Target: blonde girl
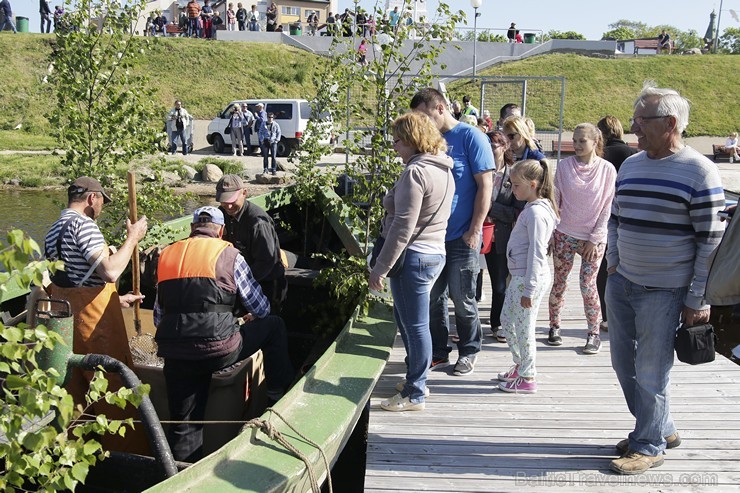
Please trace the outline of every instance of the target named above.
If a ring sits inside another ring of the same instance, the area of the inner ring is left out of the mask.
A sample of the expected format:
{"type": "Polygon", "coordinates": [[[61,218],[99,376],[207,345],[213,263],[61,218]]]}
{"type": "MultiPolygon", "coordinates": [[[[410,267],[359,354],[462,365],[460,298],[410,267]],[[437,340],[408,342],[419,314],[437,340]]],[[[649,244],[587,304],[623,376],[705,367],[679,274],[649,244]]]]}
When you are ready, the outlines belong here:
{"type": "Polygon", "coordinates": [[[561,317],[568,276],[573,266],[575,255],[581,255],[579,280],[587,326],[586,343],[583,349],[583,354],[597,354],[601,348],[600,333],[601,312],[596,280],[601,262],[606,249],[607,225],[616,183],[616,168],[603,158],[603,139],[600,130],[592,123],[582,123],[575,128],[573,136],[575,155],[560,161],[555,176],[556,199],[560,212],[561,220],[553,236],[553,253],[554,279],[549,301],[550,332],[546,343],[555,346],[563,344],[560,332],[561,317]]]}
{"type": "Polygon", "coordinates": [[[526,160],[516,163],[511,172],[512,191],[516,199],[527,202],[513,229],[507,245],[507,258],[511,279],[507,288],[501,316],[502,327],[515,364],[508,370],[498,375],[500,390],[513,393],[533,393],[537,391],[535,358],[536,354],[535,329],[538,307],[552,279],[547,259],[548,244],[558,220],[558,210],[555,202],[552,176],[547,161],[526,160]]]}

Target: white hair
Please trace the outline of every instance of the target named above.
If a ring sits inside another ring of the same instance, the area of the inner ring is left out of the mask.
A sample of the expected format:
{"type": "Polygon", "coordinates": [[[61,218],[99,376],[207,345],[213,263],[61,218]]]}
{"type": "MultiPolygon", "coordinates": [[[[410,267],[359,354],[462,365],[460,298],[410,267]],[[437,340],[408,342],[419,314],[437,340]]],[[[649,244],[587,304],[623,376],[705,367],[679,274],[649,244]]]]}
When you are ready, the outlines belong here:
{"type": "Polygon", "coordinates": [[[690,102],[679,94],[676,90],[656,87],[656,83],[651,80],[647,80],[644,84],[641,92],[634,104],[634,108],[645,107],[648,101],[657,100],[656,116],[673,116],[676,120],[676,130],[680,135],[688,125],[689,121],[690,102]]]}

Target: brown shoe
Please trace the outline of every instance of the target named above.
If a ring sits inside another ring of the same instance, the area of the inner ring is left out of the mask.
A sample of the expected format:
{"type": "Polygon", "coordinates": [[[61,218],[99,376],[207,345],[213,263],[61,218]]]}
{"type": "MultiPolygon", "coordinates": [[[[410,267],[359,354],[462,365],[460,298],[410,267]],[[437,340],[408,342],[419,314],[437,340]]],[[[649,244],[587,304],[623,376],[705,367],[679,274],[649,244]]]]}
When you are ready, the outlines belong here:
{"type": "MultiPolygon", "coordinates": [[[[682,442],[681,438],[678,432],[677,432],[664,438],[667,442],[666,449],[672,449],[678,447],[682,442]]],[[[629,439],[624,439],[619,442],[616,446],[616,450],[621,456],[627,453],[629,445],[629,439]]]]}
{"type": "Polygon", "coordinates": [[[610,464],[610,469],[618,474],[629,475],[634,475],[643,473],[647,471],[651,468],[657,467],[663,464],[664,460],[663,455],[653,456],[644,455],[633,451],[629,451],[624,455],[617,459],[612,460],[610,464]]]}

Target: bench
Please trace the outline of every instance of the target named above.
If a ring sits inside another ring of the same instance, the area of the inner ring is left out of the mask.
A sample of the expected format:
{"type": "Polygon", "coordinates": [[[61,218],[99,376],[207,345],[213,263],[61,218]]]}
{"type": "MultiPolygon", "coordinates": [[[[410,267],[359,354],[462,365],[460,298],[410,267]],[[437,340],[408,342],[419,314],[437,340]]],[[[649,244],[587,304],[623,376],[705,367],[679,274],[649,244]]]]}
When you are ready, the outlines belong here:
{"type": "MultiPolygon", "coordinates": [[[[556,140],[552,142],[552,152],[556,155],[558,151],[562,154],[575,154],[574,146],[572,141],[561,141],[560,143],[556,140]]],[[[635,142],[630,142],[626,144],[633,148],[637,149],[639,145],[635,142]]]]}
{"type": "MultiPolygon", "coordinates": [[[[638,54],[640,49],[649,49],[654,50],[657,54],[658,46],[658,38],[651,38],[647,39],[634,39],[634,55],[638,54]]],[[[674,48],[674,42],[672,39],[670,40],[671,52],[672,52],[674,48]]]]}
{"type": "Polygon", "coordinates": [[[718,144],[712,144],[713,154],[713,159],[716,163],[720,159],[726,159],[731,162],[732,162],[730,153],[727,152],[724,145],[718,144]]]}
{"type": "Polygon", "coordinates": [[[165,31],[167,35],[171,36],[175,36],[184,34],[185,32],[184,30],[180,28],[177,24],[167,24],[165,27],[165,31]]]}

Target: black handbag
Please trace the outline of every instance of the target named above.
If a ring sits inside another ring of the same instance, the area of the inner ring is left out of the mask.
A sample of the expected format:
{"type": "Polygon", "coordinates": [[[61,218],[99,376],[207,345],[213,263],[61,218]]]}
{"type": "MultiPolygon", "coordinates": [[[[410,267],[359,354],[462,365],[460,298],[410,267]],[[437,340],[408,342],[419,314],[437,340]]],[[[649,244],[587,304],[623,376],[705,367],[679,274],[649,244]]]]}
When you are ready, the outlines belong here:
{"type": "MultiPolygon", "coordinates": [[[[397,277],[402,271],[405,259],[407,248],[404,248],[394,264],[386,275],[389,278],[397,277]]],[[[374,243],[369,263],[370,269],[374,268],[375,264],[384,244],[385,239],[382,235],[374,243]]],[[[445,194],[438,207],[429,220],[407,244],[412,244],[432,221],[440,209],[446,198],[449,187],[449,179],[446,186],[445,194]]]]}
{"type": "Polygon", "coordinates": [[[231,134],[231,127],[230,125],[225,128],[224,133],[227,135],[231,134]]]}
{"type": "Polygon", "coordinates": [[[711,362],[715,360],[715,340],[716,336],[712,325],[708,323],[694,326],[681,325],[676,332],[675,349],[678,359],[682,362],[694,365],[711,362]]]}

